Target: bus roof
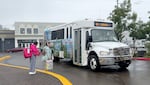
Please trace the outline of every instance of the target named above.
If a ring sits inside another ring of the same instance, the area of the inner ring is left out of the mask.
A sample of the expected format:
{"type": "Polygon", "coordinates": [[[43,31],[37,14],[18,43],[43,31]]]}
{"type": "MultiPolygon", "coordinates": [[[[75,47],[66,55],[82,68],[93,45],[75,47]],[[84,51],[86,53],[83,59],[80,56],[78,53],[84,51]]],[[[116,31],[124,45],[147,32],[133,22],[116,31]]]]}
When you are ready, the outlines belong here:
{"type": "Polygon", "coordinates": [[[100,20],[92,20],[84,19],[86,20],[82,20],[69,23],[56,26],[49,28],[49,30],[53,30],[60,29],[68,27],[73,27],[77,28],[86,27],[101,27],[99,26],[103,27],[107,26],[108,27],[113,27],[113,22],[112,21],[100,20]]]}

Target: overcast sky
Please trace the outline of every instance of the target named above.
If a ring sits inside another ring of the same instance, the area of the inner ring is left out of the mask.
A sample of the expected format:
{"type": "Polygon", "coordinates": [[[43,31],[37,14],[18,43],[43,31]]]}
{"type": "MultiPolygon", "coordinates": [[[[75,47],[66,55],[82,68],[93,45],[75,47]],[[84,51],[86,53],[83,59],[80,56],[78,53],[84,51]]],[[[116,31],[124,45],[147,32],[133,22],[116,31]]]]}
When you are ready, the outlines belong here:
{"type": "MultiPolygon", "coordinates": [[[[7,26],[13,26],[14,22],[18,21],[29,22],[70,22],[78,20],[82,20],[86,18],[95,19],[106,19],[114,8],[115,5],[117,0],[0,0],[0,24],[6,27],[7,26]]],[[[132,2],[132,10],[136,12],[141,20],[146,21],[148,20],[148,11],[150,11],[150,5],[149,7],[150,0],[131,0],[132,2]]],[[[120,2],[124,0],[119,0],[120,2]]]]}

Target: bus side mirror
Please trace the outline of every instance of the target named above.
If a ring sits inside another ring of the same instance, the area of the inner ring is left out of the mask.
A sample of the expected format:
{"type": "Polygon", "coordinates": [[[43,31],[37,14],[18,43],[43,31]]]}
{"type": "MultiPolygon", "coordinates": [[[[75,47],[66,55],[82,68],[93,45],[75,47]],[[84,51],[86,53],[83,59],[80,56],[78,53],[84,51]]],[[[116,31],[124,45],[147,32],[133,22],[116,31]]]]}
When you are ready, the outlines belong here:
{"type": "Polygon", "coordinates": [[[88,36],[88,42],[92,42],[92,36],[88,36]]]}
{"type": "Polygon", "coordinates": [[[92,42],[92,36],[88,36],[87,38],[86,45],[86,50],[89,50],[89,46],[90,48],[91,46],[90,42],[92,42]]]}

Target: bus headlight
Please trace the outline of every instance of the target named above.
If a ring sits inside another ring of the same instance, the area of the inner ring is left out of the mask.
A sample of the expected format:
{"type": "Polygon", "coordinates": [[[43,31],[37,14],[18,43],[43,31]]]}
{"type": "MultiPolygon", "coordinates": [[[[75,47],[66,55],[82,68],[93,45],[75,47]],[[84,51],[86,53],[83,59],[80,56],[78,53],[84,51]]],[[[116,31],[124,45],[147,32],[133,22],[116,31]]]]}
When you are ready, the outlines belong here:
{"type": "Polygon", "coordinates": [[[109,55],[109,52],[105,51],[100,51],[100,55],[102,56],[109,55]]]}
{"type": "Polygon", "coordinates": [[[109,53],[112,54],[113,54],[113,49],[109,49],[109,53]]]}

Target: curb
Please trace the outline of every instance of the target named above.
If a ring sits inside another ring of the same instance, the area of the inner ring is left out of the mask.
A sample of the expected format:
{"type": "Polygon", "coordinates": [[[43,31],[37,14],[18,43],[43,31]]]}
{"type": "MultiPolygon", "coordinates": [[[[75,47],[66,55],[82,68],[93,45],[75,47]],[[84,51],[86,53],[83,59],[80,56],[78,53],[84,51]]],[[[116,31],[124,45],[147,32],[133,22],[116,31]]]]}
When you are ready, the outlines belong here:
{"type": "Polygon", "coordinates": [[[146,61],[150,61],[150,58],[139,57],[135,57],[131,59],[136,60],[141,60],[146,61]]]}
{"type": "Polygon", "coordinates": [[[7,55],[9,56],[1,57],[0,58],[0,62],[1,62],[7,59],[11,58],[11,56],[7,55]]]}

